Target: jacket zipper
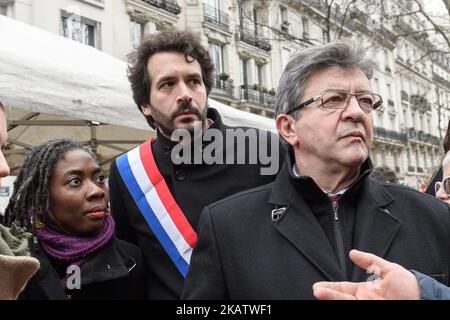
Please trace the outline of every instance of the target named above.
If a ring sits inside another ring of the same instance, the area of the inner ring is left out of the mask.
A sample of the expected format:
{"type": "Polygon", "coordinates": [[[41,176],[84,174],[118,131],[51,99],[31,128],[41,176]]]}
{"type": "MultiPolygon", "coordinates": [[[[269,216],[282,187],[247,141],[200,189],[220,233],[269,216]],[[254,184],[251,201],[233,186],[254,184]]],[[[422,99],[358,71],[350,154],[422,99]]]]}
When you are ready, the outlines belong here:
{"type": "Polygon", "coordinates": [[[340,223],[338,211],[339,210],[338,203],[337,201],[332,201],[333,217],[333,224],[336,240],[338,258],[340,265],[341,269],[343,270],[344,274],[347,274],[344,245],[342,234],[340,226],[340,223]]]}

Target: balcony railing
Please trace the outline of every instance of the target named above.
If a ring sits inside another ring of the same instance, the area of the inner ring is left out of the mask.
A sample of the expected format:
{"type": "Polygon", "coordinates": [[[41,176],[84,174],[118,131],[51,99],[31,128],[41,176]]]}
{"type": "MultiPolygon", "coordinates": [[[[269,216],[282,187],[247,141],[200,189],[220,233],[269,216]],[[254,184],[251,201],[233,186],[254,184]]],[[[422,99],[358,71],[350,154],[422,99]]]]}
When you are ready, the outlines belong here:
{"type": "Polygon", "coordinates": [[[266,37],[254,30],[242,26],[238,26],[237,31],[239,35],[239,39],[242,41],[266,51],[271,51],[271,46],[269,41],[266,37]]]}
{"type": "Polygon", "coordinates": [[[439,146],[441,145],[440,140],[438,137],[428,133],[423,132],[422,130],[417,131],[415,128],[409,128],[408,131],[408,138],[411,139],[422,142],[427,143],[433,144],[434,145],[439,146]]]}
{"type": "Polygon", "coordinates": [[[232,79],[224,80],[220,77],[220,75],[215,74],[213,77],[213,88],[212,92],[216,94],[218,94],[234,99],[236,98],[234,94],[234,88],[233,81],[232,79]]]}
{"type": "Polygon", "coordinates": [[[436,136],[431,135],[430,142],[432,144],[439,147],[441,146],[441,142],[439,138],[436,136]]]}
{"type": "Polygon", "coordinates": [[[247,86],[242,86],[240,92],[240,100],[244,102],[248,102],[251,103],[270,108],[274,108],[275,100],[275,96],[269,93],[259,91],[259,90],[252,89],[247,86]]]}
{"type": "Polygon", "coordinates": [[[406,133],[397,132],[397,131],[390,130],[380,127],[374,127],[374,137],[379,139],[383,139],[402,144],[407,144],[407,137],[406,133]]]}
{"type": "Polygon", "coordinates": [[[408,129],[408,139],[411,139],[418,140],[418,134],[414,127],[413,129],[412,127],[408,129]]]}
{"type": "Polygon", "coordinates": [[[410,100],[411,104],[425,110],[430,111],[431,109],[431,105],[426,98],[419,95],[411,95],[410,100]]]}
{"type": "Polygon", "coordinates": [[[204,20],[213,24],[222,29],[227,30],[229,29],[229,15],[224,12],[216,8],[204,3],[203,8],[204,20]]]}
{"type": "Polygon", "coordinates": [[[182,12],[181,11],[181,7],[177,4],[176,0],[143,0],[144,2],[153,6],[157,7],[174,14],[177,15],[182,12]]]}
{"type": "Polygon", "coordinates": [[[442,84],[448,88],[450,89],[450,81],[447,80],[435,73],[433,73],[433,80],[438,82],[442,84]]]}

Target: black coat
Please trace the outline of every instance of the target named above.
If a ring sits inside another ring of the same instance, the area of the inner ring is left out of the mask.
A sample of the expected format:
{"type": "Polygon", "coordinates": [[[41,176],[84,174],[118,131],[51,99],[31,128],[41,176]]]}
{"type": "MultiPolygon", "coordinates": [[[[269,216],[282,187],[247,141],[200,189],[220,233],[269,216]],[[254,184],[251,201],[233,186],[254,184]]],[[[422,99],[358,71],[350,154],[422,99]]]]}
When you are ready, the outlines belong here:
{"type": "Polygon", "coordinates": [[[80,269],[81,289],[65,290],[62,285],[58,276],[57,272],[48,256],[39,244],[35,245],[30,243],[30,247],[31,255],[37,258],[40,263],[40,267],[38,271],[30,280],[18,299],[27,300],[95,300],[106,299],[110,300],[123,299],[147,299],[145,280],[145,271],[144,262],[140,250],[135,246],[121,240],[114,238],[102,248],[89,260],[82,264],[80,269]]]}
{"type": "MultiPolygon", "coordinates": [[[[350,277],[340,266],[331,243],[314,213],[306,203],[304,195],[299,192],[296,183],[302,183],[303,179],[295,179],[285,165],[273,183],[237,194],[204,208],[199,226],[199,239],[191,258],[191,267],[187,275],[182,299],[313,299],[312,285],[318,281],[364,281],[369,278],[365,271],[353,265],[350,277]],[[279,219],[272,222],[272,210],[278,207],[288,207],[279,219]]],[[[354,248],[372,253],[411,269],[430,275],[445,284],[449,284],[450,246],[450,214],[448,205],[426,194],[401,186],[382,183],[367,176],[360,181],[358,197],[342,197],[343,205],[353,203],[356,210],[353,240],[354,248]]],[[[331,206],[328,198],[317,193],[319,201],[327,201],[331,212],[331,206]]]]}
{"type": "MultiPolygon", "coordinates": [[[[265,166],[260,163],[231,165],[223,164],[212,164],[176,165],[172,163],[170,155],[175,144],[159,134],[157,138],[151,145],[157,166],[176,201],[194,230],[196,230],[202,209],[207,205],[233,194],[250,188],[269,183],[274,180],[275,175],[260,175],[260,169],[265,166]]],[[[111,164],[109,181],[111,210],[116,222],[116,233],[117,237],[138,245],[141,249],[149,269],[148,287],[151,299],[180,299],[184,279],[163,248],[138,209],[123,181],[115,161],[111,164]]],[[[216,110],[209,108],[207,117],[214,121],[211,127],[220,130],[225,134],[225,130],[230,128],[222,123],[220,116],[216,110]]],[[[240,144],[235,155],[245,153],[247,156],[249,147],[247,143],[245,148],[240,144]]],[[[284,151],[280,151],[276,156],[281,167],[284,151]]],[[[277,144],[279,139],[275,136],[277,144]]]]}

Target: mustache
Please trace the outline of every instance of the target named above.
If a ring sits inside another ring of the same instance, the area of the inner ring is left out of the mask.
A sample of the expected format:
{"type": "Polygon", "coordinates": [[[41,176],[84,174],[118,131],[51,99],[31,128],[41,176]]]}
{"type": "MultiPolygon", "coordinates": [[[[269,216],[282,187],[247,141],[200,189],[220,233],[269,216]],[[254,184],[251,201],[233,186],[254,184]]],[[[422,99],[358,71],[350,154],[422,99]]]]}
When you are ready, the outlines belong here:
{"type": "Polygon", "coordinates": [[[362,124],[363,123],[352,123],[354,124],[350,126],[340,127],[338,128],[337,135],[338,138],[341,138],[345,136],[354,131],[358,131],[362,133],[366,138],[367,134],[366,130],[362,124]]]}
{"type": "Polygon", "coordinates": [[[186,100],[178,104],[177,109],[172,113],[171,117],[172,121],[175,119],[178,114],[182,112],[187,111],[201,118],[201,114],[199,110],[193,106],[191,102],[186,100]]]}

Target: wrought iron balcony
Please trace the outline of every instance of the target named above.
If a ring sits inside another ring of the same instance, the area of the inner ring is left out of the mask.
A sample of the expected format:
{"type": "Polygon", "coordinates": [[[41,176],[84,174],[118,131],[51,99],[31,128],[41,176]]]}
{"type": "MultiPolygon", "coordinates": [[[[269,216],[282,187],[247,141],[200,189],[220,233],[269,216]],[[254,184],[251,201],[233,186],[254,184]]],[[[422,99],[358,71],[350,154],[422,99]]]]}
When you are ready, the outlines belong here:
{"type": "Polygon", "coordinates": [[[424,137],[424,132],[421,130],[419,130],[418,133],[418,140],[422,142],[425,142],[424,137]]]}
{"type": "Polygon", "coordinates": [[[431,135],[430,143],[434,145],[439,147],[441,146],[441,142],[439,138],[437,136],[431,135]]]}
{"type": "Polygon", "coordinates": [[[382,139],[402,144],[406,145],[407,141],[407,137],[406,133],[397,132],[397,131],[390,130],[380,127],[374,127],[374,137],[380,139],[382,139]]]}
{"type": "Polygon", "coordinates": [[[274,108],[275,102],[275,96],[272,94],[257,90],[250,88],[249,87],[244,85],[245,86],[241,86],[240,95],[240,100],[243,102],[247,102],[269,108],[274,108]]]}
{"type": "Polygon", "coordinates": [[[264,36],[262,34],[257,32],[256,29],[252,29],[241,26],[238,26],[237,31],[239,35],[239,39],[242,41],[266,51],[271,51],[271,46],[269,40],[264,36]]]}
{"type": "Polygon", "coordinates": [[[214,73],[213,78],[213,86],[212,93],[217,94],[219,94],[233,99],[237,99],[236,98],[234,94],[234,89],[233,80],[231,79],[224,80],[220,75],[214,73]]]}
{"type": "Polygon", "coordinates": [[[203,10],[204,20],[215,25],[216,26],[222,29],[227,30],[229,29],[229,15],[224,12],[216,8],[204,3],[203,6],[203,10]]]}
{"type": "Polygon", "coordinates": [[[433,72],[433,80],[438,82],[442,84],[448,88],[450,89],[450,81],[447,80],[437,74],[433,72]]]}
{"type": "Polygon", "coordinates": [[[413,129],[412,127],[408,129],[408,138],[411,139],[418,140],[418,134],[414,127],[413,129]]]}
{"type": "Polygon", "coordinates": [[[418,95],[411,95],[410,100],[411,104],[416,106],[422,109],[429,111],[431,110],[431,105],[425,97],[418,95]]]}
{"type": "Polygon", "coordinates": [[[181,7],[177,4],[176,0],[142,0],[146,3],[153,6],[157,7],[174,14],[177,15],[182,12],[181,11],[181,7]]]}

